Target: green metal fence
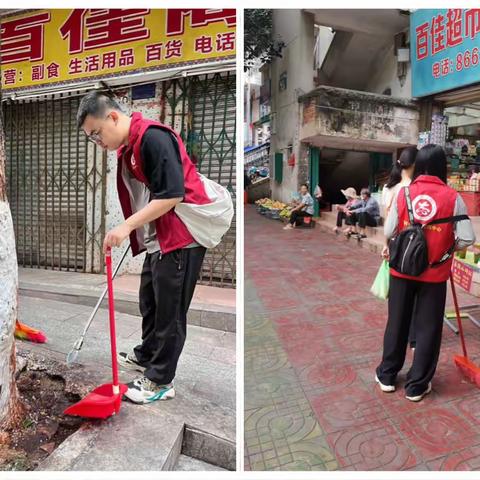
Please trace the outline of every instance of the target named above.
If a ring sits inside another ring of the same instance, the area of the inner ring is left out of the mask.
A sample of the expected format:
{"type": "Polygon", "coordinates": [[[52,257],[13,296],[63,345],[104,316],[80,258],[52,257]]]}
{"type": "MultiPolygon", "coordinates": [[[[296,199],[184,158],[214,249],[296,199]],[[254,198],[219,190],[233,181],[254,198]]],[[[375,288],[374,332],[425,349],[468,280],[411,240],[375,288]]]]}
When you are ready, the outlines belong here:
{"type": "MultiPolygon", "coordinates": [[[[197,164],[199,171],[203,174],[226,187],[231,193],[235,202],[236,194],[236,81],[235,73],[226,72],[171,80],[162,84],[161,107],[160,121],[171,126],[181,133],[191,157],[197,164]]],[[[218,247],[207,251],[199,283],[222,286],[234,286],[236,282],[235,248],[236,244],[235,236],[236,224],[234,219],[232,226],[218,247]]]]}

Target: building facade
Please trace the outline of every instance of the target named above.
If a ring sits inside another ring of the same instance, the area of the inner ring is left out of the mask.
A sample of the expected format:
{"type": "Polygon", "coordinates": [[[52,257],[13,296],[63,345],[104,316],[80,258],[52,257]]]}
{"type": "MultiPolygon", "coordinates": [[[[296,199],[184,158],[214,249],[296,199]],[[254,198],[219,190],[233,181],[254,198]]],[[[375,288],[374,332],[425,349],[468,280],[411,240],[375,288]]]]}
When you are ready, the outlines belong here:
{"type": "Polygon", "coordinates": [[[331,204],[344,202],[340,189],[352,186],[356,188],[369,187],[375,192],[381,187],[395,158],[404,147],[418,143],[419,106],[411,100],[411,69],[408,55],[409,41],[409,13],[397,10],[273,10],[273,36],[282,38],[286,45],[281,58],[274,59],[270,67],[271,81],[271,146],[272,196],[280,201],[289,201],[302,183],[308,183],[313,190],[318,183],[322,188],[326,202],[331,204]]]}
{"type": "MultiPolygon", "coordinates": [[[[138,110],[146,117],[167,124],[180,132],[200,172],[227,187],[235,198],[236,124],[236,83],[235,60],[236,10],[75,9],[71,10],[28,10],[8,11],[1,16],[2,38],[2,102],[6,139],[8,190],[15,225],[19,263],[24,266],[84,272],[99,272],[103,270],[102,245],[104,234],[123,220],[115,188],[116,162],[115,153],[107,153],[88,141],[76,127],[75,117],[81,97],[91,89],[107,90],[116,94],[127,113],[138,110]]],[[[208,251],[202,274],[202,283],[226,286],[235,286],[235,223],[217,248],[208,251]]],[[[120,272],[137,273],[141,271],[143,255],[134,259],[129,255],[120,272]]],[[[116,251],[114,263],[122,253],[116,251]]]]}

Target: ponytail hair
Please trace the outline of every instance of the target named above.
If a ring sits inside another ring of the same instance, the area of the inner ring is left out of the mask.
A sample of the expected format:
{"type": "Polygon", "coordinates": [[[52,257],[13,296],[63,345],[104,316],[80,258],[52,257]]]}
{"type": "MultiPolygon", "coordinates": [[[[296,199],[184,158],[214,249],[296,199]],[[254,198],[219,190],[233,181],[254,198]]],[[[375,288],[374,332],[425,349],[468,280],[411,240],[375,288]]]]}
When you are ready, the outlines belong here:
{"type": "Polygon", "coordinates": [[[416,157],[418,152],[417,148],[412,146],[413,147],[407,147],[402,150],[400,156],[397,160],[393,165],[388,182],[386,185],[387,188],[391,188],[400,183],[401,179],[401,174],[402,170],[410,167],[415,164],[416,157]]]}

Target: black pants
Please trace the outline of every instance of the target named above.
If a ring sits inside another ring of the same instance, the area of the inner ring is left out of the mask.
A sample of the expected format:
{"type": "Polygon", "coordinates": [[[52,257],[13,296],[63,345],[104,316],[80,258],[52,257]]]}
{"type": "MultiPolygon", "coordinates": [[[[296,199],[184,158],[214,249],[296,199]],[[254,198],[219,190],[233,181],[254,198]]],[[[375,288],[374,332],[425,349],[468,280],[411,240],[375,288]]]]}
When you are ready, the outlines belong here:
{"type": "Polygon", "coordinates": [[[358,226],[361,228],[365,228],[367,226],[371,227],[375,227],[377,226],[377,222],[374,217],[372,217],[369,213],[365,212],[359,212],[361,213],[353,212],[352,211],[352,215],[351,215],[349,220],[349,224],[355,226],[358,222],[358,226]]]}
{"type": "Polygon", "coordinates": [[[299,217],[312,217],[312,215],[307,213],[304,211],[293,211],[291,214],[290,219],[289,221],[291,225],[296,224],[297,226],[297,221],[299,217]]]}
{"type": "Polygon", "coordinates": [[[383,359],[376,371],[378,378],[383,384],[390,385],[394,384],[398,372],[402,369],[405,359],[410,327],[412,318],[415,326],[416,348],[412,365],[407,374],[407,381],[405,387],[407,395],[415,396],[424,392],[435,373],[440,351],[446,296],[446,282],[436,283],[419,282],[391,276],[388,304],[388,320],[384,337],[383,359]]]}
{"type": "Polygon", "coordinates": [[[343,220],[345,220],[345,222],[347,225],[349,224],[347,220],[349,219],[343,211],[338,211],[337,216],[336,226],[341,229],[343,220]]]}
{"type": "Polygon", "coordinates": [[[141,276],[139,297],[140,311],[143,318],[142,323],[142,343],[133,349],[139,363],[146,367],[145,376],[155,383],[162,384],[170,383],[174,379],[178,361],[184,345],[186,337],[187,314],[201,268],[206,249],[202,247],[187,249],[179,249],[162,256],[159,252],[146,255],[141,276]]]}

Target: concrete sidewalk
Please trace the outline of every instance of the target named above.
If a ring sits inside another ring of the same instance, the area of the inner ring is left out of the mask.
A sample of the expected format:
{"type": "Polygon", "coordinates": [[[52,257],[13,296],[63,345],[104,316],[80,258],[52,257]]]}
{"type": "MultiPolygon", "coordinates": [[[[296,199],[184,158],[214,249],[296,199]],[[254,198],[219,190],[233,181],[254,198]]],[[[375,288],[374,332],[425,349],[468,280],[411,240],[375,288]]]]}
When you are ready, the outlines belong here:
{"type": "MultiPolygon", "coordinates": [[[[235,333],[189,325],[186,345],[179,363],[176,380],[177,397],[173,400],[142,406],[123,401],[120,415],[103,422],[85,422],[84,426],[65,441],[41,466],[41,470],[192,470],[218,469],[211,463],[227,468],[235,468],[235,380],[235,333]]],[[[64,368],[63,375],[69,388],[83,396],[94,387],[106,382],[111,382],[110,349],[108,330],[108,311],[100,309],[92,325],[78,359],[79,364],[69,369],[65,366],[65,357],[80,334],[91,311],[91,307],[22,295],[19,298],[19,316],[26,324],[43,330],[49,340],[43,346],[17,341],[17,348],[20,355],[53,361],[64,368]]],[[[128,351],[141,341],[141,318],[124,313],[116,313],[118,350],[128,351]]],[[[120,380],[125,383],[139,375],[128,371],[120,371],[120,380]]]]}
{"type": "MultiPolygon", "coordinates": [[[[106,285],[106,275],[57,271],[34,268],[19,268],[19,288],[22,295],[93,307],[96,303],[106,285]]],[[[236,332],[236,289],[231,289],[197,285],[189,312],[188,320],[189,324],[231,332],[236,332]]],[[[121,275],[114,280],[114,289],[116,309],[121,312],[139,316],[138,301],[138,294],[140,282],[140,275],[121,275]]],[[[106,298],[102,304],[102,308],[108,308],[106,298]]]]}
{"type": "MultiPolygon", "coordinates": [[[[369,290],[380,264],[380,257],[343,238],[321,232],[319,228],[282,231],[282,223],[259,216],[252,207],[246,207],[245,219],[245,467],[254,470],[480,470],[480,390],[462,377],[453,363],[453,355],[462,353],[459,338],[445,327],[439,364],[433,382],[433,392],[417,405],[405,400],[403,388],[405,373],[412,359],[409,351],[396,393],[384,394],[375,386],[374,371],[380,360],[387,312],[386,303],[373,297],[369,290]]],[[[476,364],[480,364],[480,330],[466,319],[465,323],[469,353],[476,364]]],[[[459,292],[460,305],[480,304],[480,299],[459,292]]],[[[448,310],[452,309],[450,294],[447,300],[448,310]]]]}

